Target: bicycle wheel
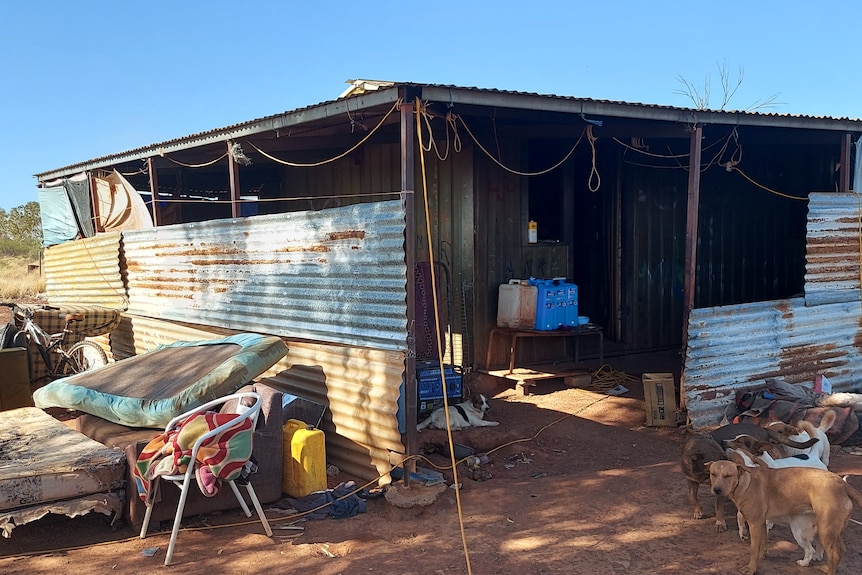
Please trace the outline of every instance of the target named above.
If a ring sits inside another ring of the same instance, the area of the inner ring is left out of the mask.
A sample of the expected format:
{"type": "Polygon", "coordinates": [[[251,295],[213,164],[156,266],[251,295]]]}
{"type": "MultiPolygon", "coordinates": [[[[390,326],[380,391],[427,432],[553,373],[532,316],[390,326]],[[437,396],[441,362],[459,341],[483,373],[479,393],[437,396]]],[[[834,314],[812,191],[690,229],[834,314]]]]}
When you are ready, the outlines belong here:
{"type": "Polygon", "coordinates": [[[101,346],[93,342],[85,340],[77,343],[72,346],[68,353],[68,359],[64,359],[61,366],[66,375],[70,375],[88,371],[104,366],[108,363],[107,355],[101,346]]]}

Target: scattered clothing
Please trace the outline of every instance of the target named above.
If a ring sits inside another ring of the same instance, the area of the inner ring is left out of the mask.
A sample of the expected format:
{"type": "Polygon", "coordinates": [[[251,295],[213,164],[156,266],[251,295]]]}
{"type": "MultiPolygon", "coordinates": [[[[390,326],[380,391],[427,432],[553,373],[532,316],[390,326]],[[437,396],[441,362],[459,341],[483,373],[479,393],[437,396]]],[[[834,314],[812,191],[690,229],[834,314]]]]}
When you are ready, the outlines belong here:
{"type": "Polygon", "coordinates": [[[827,433],[831,444],[854,445],[859,443],[858,432],[860,425],[856,415],[850,407],[831,406],[822,407],[823,399],[826,395],[800,385],[790,384],[776,378],[769,378],[765,387],[737,392],[734,403],[728,406],[725,415],[727,423],[753,423],[761,426],[773,421],[782,421],[791,425],[803,419],[817,426],[826,409],[836,412],[836,422],[827,433]]]}
{"type": "Polygon", "coordinates": [[[350,481],[341,483],[334,488],[315,492],[300,498],[287,498],[290,505],[299,512],[310,512],[305,516],[310,519],[323,519],[329,516],[337,519],[355,516],[359,513],[367,512],[366,503],[356,493],[356,485],[354,481],[350,481]]]}

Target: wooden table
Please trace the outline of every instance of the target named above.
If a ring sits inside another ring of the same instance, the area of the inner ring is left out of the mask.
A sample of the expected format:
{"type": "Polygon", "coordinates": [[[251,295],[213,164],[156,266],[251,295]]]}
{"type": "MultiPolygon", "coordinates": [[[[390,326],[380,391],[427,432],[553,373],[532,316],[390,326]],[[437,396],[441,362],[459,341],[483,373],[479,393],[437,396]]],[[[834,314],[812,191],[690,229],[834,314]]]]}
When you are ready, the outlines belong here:
{"type": "Polygon", "coordinates": [[[598,337],[599,343],[599,358],[600,364],[604,364],[603,355],[603,331],[601,326],[594,324],[588,324],[572,328],[544,331],[496,327],[492,329],[489,335],[486,357],[486,369],[489,369],[492,355],[495,337],[499,340],[499,336],[508,337],[509,341],[509,375],[515,370],[516,347],[518,340],[528,338],[567,337],[575,338],[575,362],[579,361],[579,346],[580,338],[590,336],[598,337]]]}

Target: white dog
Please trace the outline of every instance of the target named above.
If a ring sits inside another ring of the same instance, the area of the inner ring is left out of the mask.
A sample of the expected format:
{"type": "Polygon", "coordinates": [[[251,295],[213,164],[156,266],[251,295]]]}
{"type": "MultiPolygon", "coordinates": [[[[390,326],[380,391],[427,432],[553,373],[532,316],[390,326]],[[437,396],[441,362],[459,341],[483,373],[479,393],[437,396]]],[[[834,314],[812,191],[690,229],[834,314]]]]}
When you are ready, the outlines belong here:
{"type": "Polygon", "coordinates": [[[789,437],[797,442],[804,442],[813,437],[819,438],[819,441],[807,449],[798,449],[784,445],[784,451],[790,455],[803,454],[808,454],[810,457],[819,459],[824,465],[828,467],[830,458],[830,445],[827,434],[834,424],[836,420],[836,412],[830,409],[825,411],[818,427],[814,427],[810,422],[803,420],[796,423],[796,427],[800,430],[799,434],[789,437]]]}
{"type": "MultiPolygon", "coordinates": [[[[449,422],[451,429],[456,430],[474,426],[496,426],[500,423],[483,419],[490,408],[485,396],[481,394],[475,394],[470,398],[458,404],[449,406],[449,422]]],[[[446,413],[444,408],[440,407],[432,412],[426,420],[417,425],[417,431],[427,428],[446,429],[446,413]]]]}

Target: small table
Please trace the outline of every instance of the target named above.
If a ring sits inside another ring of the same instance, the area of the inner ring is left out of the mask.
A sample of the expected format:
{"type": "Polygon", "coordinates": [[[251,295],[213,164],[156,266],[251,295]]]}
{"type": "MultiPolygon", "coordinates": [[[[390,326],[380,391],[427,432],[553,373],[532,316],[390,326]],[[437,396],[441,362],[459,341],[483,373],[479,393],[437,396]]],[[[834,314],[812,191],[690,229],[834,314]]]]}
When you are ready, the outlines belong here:
{"type": "Polygon", "coordinates": [[[505,336],[509,338],[509,375],[514,371],[516,346],[519,339],[528,338],[555,337],[575,337],[575,362],[579,361],[579,342],[581,337],[590,336],[599,337],[599,356],[600,364],[604,364],[603,353],[603,331],[601,326],[594,324],[585,325],[571,328],[545,331],[507,328],[503,327],[496,327],[492,329],[489,335],[486,357],[486,369],[489,369],[492,356],[494,336],[505,336]]]}

